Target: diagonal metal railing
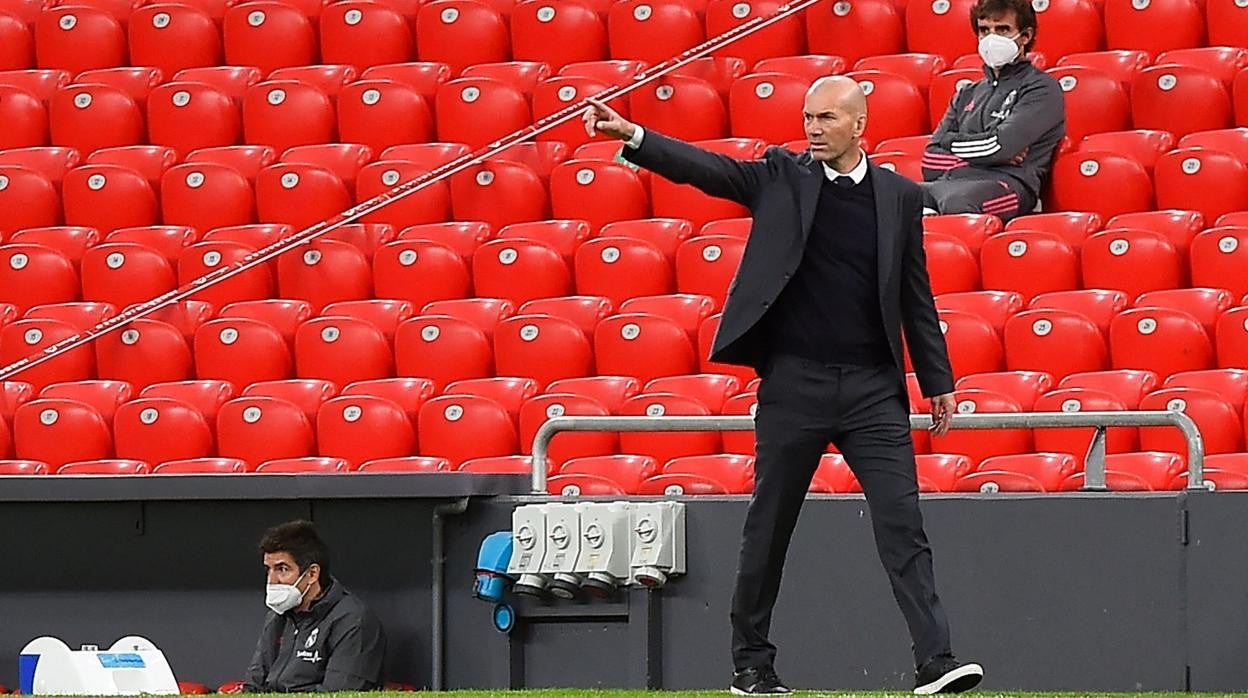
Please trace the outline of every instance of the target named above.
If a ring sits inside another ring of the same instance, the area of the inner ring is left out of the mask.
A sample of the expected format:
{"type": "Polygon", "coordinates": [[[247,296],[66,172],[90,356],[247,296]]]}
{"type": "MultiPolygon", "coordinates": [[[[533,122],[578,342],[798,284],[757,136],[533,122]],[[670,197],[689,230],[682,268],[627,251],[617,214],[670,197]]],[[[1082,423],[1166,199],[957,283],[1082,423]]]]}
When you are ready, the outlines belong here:
{"type": "MultiPolygon", "coordinates": [[[[1106,491],[1106,430],[1111,427],[1174,427],[1180,431],[1187,445],[1188,489],[1204,489],[1204,441],[1196,423],[1186,414],[1176,411],[1091,411],[1087,412],[996,413],[960,414],[953,417],[951,429],[1069,428],[1092,427],[1095,431],[1086,456],[1084,490],[1106,491]]],[[[668,416],[656,417],[634,416],[564,416],[548,419],[536,433],[532,448],[533,460],[531,490],[532,494],[546,494],[550,443],[556,434],[567,432],[641,432],[754,431],[753,416],[668,416]]],[[[931,415],[910,415],[910,425],[913,430],[928,429],[932,424],[931,415]]]]}

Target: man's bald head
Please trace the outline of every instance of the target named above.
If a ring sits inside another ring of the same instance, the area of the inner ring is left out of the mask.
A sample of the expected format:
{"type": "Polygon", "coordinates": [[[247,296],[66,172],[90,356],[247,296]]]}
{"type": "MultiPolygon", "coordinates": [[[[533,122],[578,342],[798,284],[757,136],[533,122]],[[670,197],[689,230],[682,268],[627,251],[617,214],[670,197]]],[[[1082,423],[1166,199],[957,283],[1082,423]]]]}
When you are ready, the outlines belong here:
{"type": "Polygon", "coordinates": [[[856,81],[843,76],[827,76],[816,80],[810,87],[805,97],[804,110],[804,125],[813,158],[833,165],[842,164],[854,165],[859,156],[859,140],[866,127],[867,107],[865,95],[856,81]]]}
{"type": "Polygon", "coordinates": [[[813,82],[806,95],[808,103],[814,97],[822,103],[834,103],[847,114],[854,118],[866,115],[867,105],[865,94],[857,82],[847,77],[838,75],[822,77],[813,82]]]}

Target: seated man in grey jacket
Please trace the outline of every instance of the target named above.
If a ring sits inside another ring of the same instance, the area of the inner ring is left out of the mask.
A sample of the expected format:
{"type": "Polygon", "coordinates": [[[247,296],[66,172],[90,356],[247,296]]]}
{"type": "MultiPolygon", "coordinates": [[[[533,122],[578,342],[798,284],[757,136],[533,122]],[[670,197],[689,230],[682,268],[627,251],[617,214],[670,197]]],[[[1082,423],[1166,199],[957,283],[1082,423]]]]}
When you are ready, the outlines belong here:
{"type": "Polygon", "coordinates": [[[329,550],[309,521],[293,521],[268,529],[259,544],[267,574],[266,603],[269,609],[243,688],[250,692],[296,692],[376,689],[382,687],[382,667],[386,643],[380,621],[330,573],[329,550]]]}
{"type": "Polygon", "coordinates": [[[996,215],[1006,221],[1034,210],[1056,151],[1065,134],[1065,113],[1062,89],[1053,77],[1035,67],[1026,56],[1035,41],[1038,23],[1030,0],[979,0],[971,7],[970,22],[979,37],[979,53],[984,62],[984,78],[958,90],[926,148],[922,162],[927,213],[982,213],[996,215]]]}

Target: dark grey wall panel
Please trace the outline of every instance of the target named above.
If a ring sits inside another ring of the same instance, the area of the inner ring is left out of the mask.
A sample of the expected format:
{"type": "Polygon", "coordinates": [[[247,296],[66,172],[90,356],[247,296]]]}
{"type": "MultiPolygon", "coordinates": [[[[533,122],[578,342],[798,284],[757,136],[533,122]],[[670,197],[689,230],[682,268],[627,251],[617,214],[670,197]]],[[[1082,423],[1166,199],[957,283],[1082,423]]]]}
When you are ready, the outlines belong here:
{"type": "Polygon", "coordinates": [[[1217,492],[1188,495],[1189,531],[1187,593],[1190,642],[1189,656],[1193,691],[1242,691],[1248,684],[1248,664],[1243,659],[1248,656],[1248,492],[1217,492]]]}

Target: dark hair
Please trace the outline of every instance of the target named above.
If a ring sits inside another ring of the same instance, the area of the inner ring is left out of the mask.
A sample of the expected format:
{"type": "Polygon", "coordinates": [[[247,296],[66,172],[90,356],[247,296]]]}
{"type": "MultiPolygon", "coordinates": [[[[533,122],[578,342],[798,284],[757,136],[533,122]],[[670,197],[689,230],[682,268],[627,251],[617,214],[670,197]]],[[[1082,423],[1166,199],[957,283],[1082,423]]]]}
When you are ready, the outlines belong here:
{"type": "Polygon", "coordinates": [[[261,539],[259,546],[261,554],[285,552],[292,556],[301,573],[314,563],[320,566],[320,579],[329,581],[329,549],[317,533],[312,521],[298,520],[281,524],[268,529],[261,539]]]}
{"type": "Polygon", "coordinates": [[[970,23],[974,31],[978,31],[977,23],[981,18],[1009,13],[1014,13],[1020,32],[1032,29],[1032,37],[1023,48],[1024,52],[1029,52],[1034,45],[1038,30],[1037,18],[1031,0],[977,0],[970,10],[970,23]]]}

